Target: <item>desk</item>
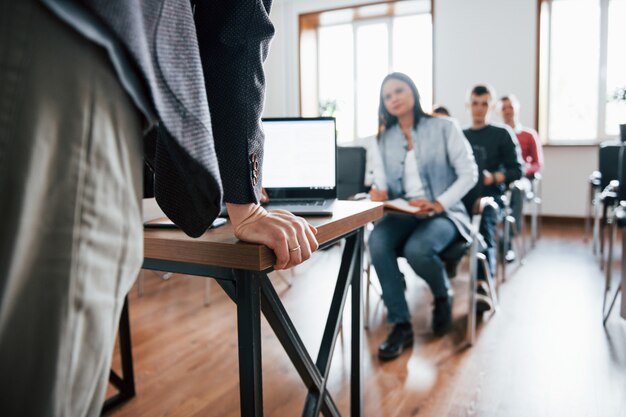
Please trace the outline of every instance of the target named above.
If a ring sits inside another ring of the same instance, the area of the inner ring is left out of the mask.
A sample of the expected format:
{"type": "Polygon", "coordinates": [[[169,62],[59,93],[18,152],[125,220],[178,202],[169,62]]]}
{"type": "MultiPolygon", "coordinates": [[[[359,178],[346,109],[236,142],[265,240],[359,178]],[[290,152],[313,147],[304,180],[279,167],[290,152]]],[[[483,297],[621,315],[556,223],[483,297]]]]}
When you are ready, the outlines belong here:
{"type": "Polygon", "coordinates": [[[363,416],[361,359],[362,307],[362,265],[363,229],[366,224],[381,217],[383,213],[382,203],[338,201],[333,216],[307,219],[318,229],[317,239],[321,247],[328,246],[341,239],[346,239],[342,260],[317,360],[313,362],[270,281],[267,275],[271,271],[275,259],[273,252],[264,245],[242,242],[235,238],[230,224],[209,231],[197,239],[190,238],[179,230],[151,229],[144,232],[144,268],[214,278],[237,305],[237,319],[241,416],[263,416],[262,391],[260,316],[262,312],[294,365],[308,391],[302,415],[307,416],[340,416],[337,406],[326,390],[328,374],[348,289],[351,285],[351,389],[350,408],[352,417],[363,416]]]}

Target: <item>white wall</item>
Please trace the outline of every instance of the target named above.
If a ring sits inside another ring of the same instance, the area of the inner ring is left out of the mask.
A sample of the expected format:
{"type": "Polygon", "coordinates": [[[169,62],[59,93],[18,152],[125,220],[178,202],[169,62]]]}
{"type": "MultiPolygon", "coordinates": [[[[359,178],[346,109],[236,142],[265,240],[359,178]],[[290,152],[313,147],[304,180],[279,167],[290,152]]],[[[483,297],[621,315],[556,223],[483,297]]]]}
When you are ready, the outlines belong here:
{"type": "Polygon", "coordinates": [[[598,147],[592,147],[544,146],[545,167],[543,171],[544,182],[543,189],[543,197],[544,203],[542,211],[543,215],[574,217],[584,216],[585,212],[588,193],[588,184],[587,180],[591,172],[598,168],[598,147]]]}
{"type": "MultiPolygon", "coordinates": [[[[534,127],[536,68],[536,24],[537,0],[434,0],[434,51],[435,101],[447,106],[455,117],[465,126],[470,122],[464,103],[467,89],[477,83],[490,83],[499,94],[516,93],[522,104],[521,122],[534,127]]],[[[371,2],[355,0],[276,0],[271,13],[277,31],[266,66],[267,90],[265,116],[299,116],[298,53],[298,14],[371,2]]],[[[597,167],[597,149],[593,147],[545,147],[545,157],[543,214],[562,216],[583,216],[585,212],[586,190],[586,179],[590,172],[597,167]]]]}
{"type": "Polygon", "coordinates": [[[522,123],[530,126],[534,124],[535,101],[536,35],[536,0],[436,0],[434,8],[435,94],[435,101],[448,106],[453,116],[460,120],[462,125],[468,125],[470,120],[465,104],[467,90],[477,83],[487,83],[494,87],[497,95],[515,93],[524,107],[521,116],[522,123]]]}

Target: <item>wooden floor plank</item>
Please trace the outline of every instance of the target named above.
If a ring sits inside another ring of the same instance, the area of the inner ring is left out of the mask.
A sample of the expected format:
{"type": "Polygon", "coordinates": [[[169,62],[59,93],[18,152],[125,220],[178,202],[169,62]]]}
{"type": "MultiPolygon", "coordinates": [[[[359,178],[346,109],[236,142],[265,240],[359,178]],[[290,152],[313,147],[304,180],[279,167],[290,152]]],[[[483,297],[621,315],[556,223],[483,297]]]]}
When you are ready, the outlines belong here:
{"type": "MultiPolygon", "coordinates": [[[[467,305],[467,278],[464,270],[453,282],[455,292],[454,329],[447,337],[435,339],[430,332],[431,296],[425,284],[402,262],[408,283],[407,295],[417,336],[415,346],[395,361],[381,364],[376,357],[377,347],[386,336],[385,311],[377,296],[372,297],[371,306],[374,312],[364,346],[365,416],[414,416],[492,416],[496,417],[541,416],[626,416],[626,322],[620,319],[617,307],[605,331],[601,323],[601,308],[604,279],[589,245],[582,243],[582,228],[557,226],[544,227],[542,237],[525,262],[500,289],[502,308],[498,313],[481,321],[476,346],[462,350],[467,305]]],[[[163,281],[153,272],[145,271],[145,293],[139,298],[134,287],[129,299],[138,396],[108,415],[117,416],[239,416],[235,307],[217,285],[213,285],[210,307],[203,307],[204,278],[179,276],[163,281]]],[[[272,280],[312,356],[316,357],[340,259],[341,247],[335,247],[315,255],[311,261],[297,269],[290,288],[275,275],[272,280]]],[[[264,397],[265,416],[300,416],[306,390],[267,323],[262,321],[264,397]]],[[[349,406],[349,298],[342,333],[337,344],[328,386],[343,414],[347,414],[349,406]]],[[[614,266],[616,283],[621,254],[616,250],[614,266]]]]}

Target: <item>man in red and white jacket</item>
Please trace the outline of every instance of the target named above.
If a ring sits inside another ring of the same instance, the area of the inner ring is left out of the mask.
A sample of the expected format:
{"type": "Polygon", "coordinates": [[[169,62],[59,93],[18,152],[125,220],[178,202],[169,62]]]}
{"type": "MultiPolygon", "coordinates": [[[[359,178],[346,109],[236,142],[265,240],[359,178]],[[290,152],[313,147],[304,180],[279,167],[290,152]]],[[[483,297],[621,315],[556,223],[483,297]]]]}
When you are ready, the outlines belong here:
{"type": "Polygon", "coordinates": [[[543,161],[542,144],[537,132],[533,129],[521,125],[519,118],[520,103],[514,95],[508,95],[501,98],[498,103],[498,109],[503,122],[513,129],[518,139],[525,164],[525,170],[524,174],[527,178],[531,178],[542,169],[543,161]]]}

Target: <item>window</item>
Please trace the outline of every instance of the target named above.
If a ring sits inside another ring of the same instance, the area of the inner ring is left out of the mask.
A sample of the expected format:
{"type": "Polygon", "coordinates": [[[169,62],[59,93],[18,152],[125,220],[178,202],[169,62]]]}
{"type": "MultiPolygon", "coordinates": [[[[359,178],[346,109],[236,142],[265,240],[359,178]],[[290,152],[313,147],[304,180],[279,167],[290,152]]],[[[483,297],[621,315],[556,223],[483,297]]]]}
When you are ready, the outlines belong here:
{"type": "Polygon", "coordinates": [[[540,58],[539,125],[542,136],[552,143],[566,142],[576,144],[593,142],[617,136],[620,123],[626,123],[626,103],[614,101],[613,97],[620,88],[626,87],[626,55],[622,44],[626,36],[626,0],[541,0],[540,27],[540,58]]]}
{"type": "Polygon", "coordinates": [[[305,116],[332,115],[337,118],[338,142],[343,143],[376,134],[380,83],[389,72],[398,71],[406,73],[415,81],[420,93],[422,107],[427,111],[431,110],[433,93],[432,56],[432,27],[431,0],[406,0],[300,15],[300,70],[301,114],[305,116]]]}

